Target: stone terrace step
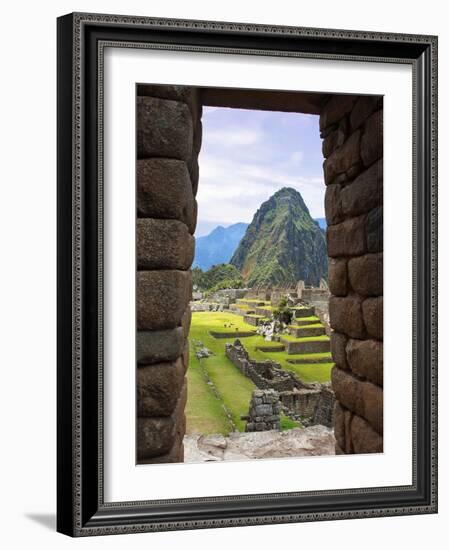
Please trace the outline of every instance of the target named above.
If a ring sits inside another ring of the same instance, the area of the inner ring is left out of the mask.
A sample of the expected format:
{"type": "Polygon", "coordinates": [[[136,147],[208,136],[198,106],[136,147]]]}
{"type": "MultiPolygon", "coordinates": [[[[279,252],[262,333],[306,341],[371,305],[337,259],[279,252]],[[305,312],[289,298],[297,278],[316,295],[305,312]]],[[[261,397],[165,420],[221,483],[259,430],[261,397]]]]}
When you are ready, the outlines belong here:
{"type": "Polygon", "coordinates": [[[315,308],[313,307],[293,307],[295,308],[291,308],[295,313],[295,317],[297,318],[313,316],[315,315],[315,308]]]}
{"type": "Polygon", "coordinates": [[[330,352],[330,340],[308,340],[304,341],[298,340],[294,340],[292,341],[281,337],[281,341],[285,346],[288,354],[300,354],[319,353],[330,352]]]}
{"type": "Polygon", "coordinates": [[[212,331],[212,329],[209,333],[213,338],[218,339],[240,338],[251,337],[257,334],[256,331],[246,331],[242,330],[232,331],[231,330],[227,332],[223,331],[212,331]]]}
{"type": "Polygon", "coordinates": [[[235,314],[243,316],[245,315],[254,314],[255,310],[247,306],[240,306],[240,308],[238,304],[231,304],[228,310],[235,314]]]}
{"type": "Polygon", "coordinates": [[[251,315],[245,314],[243,318],[244,322],[246,322],[246,323],[254,326],[258,326],[259,322],[266,319],[264,316],[256,315],[251,315]]]}
{"type": "Polygon", "coordinates": [[[266,302],[261,300],[251,299],[237,299],[235,303],[240,304],[248,306],[255,308],[255,307],[262,306],[266,305],[266,302]]]}
{"type": "Polygon", "coordinates": [[[322,357],[314,358],[310,356],[306,357],[301,356],[293,357],[286,359],[286,362],[292,364],[302,364],[307,365],[325,363],[331,363],[333,362],[332,357],[329,353],[329,356],[325,357],[322,357]]]}
{"type": "Polygon", "coordinates": [[[273,312],[271,307],[263,306],[259,306],[255,308],[255,312],[258,316],[259,315],[266,317],[271,317],[273,312]]]}
{"type": "Polygon", "coordinates": [[[264,352],[274,352],[272,353],[285,351],[285,347],[283,344],[267,343],[266,345],[256,346],[255,349],[264,352]]]}
{"type": "Polygon", "coordinates": [[[289,326],[290,334],[298,338],[306,337],[319,336],[326,334],[324,326],[321,325],[316,327],[306,327],[308,326],[301,327],[297,327],[293,326],[289,326]]]}
{"type": "Polygon", "coordinates": [[[318,317],[310,316],[315,318],[311,319],[310,317],[300,318],[294,319],[291,326],[298,327],[304,325],[309,325],[313,324],[320,323],[320,321],[318,317]]]}

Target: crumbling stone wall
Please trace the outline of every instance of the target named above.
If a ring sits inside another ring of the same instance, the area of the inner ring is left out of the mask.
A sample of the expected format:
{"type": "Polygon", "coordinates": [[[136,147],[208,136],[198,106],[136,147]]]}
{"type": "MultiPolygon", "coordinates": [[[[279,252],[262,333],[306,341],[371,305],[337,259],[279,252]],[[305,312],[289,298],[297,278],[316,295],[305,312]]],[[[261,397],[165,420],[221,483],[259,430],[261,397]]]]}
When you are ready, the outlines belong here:
{"type": "Polygon", "coordinates": [[[317,386],[316,388],[308,389],[299,389],[295,391],[286,391],[279,395],[283,406],[292,414],[304,417],[313,417],[316,408],[321,394],[321,389],[317,386]]]}
{"type": "Polygon", "coordinates": [[[328,384],[322,384],[319,400],[315,408],[311,424],[314,425],[322,425],[333,428],[334,422],[335,394],[330,383],[328,384]]]}
{"type": "Polygon", "coordinates": [[[231,361],[246,377],[250,378],[259,389],[272,389],[280,392],[289,391],[302,386],[302,383],[292,374],[284,370],[276,363],[270,360],[262,361],[258,361],[250,359],[249,354],[239,340],[235,340],[234,344],[228,343],[225,344],[225,354],[231,361]]]}
{"type": "Polygon", "coordinates": [[[187,339],[190,322],[191,277],[190,268],[194,254],[194,237],[197,215],[196,193],[198,184],[198,154],[201,143],[201,105],[195,89],[175,86],[155,86],[144,84],[137,87],[137,227],[137,279],[136,283],[137,329],[136,353],[137,361],[137,463],[183,462],[183,438],[185,431],[185,406],[187,394],[186,373],[188,362],[188,346],[187,339]]]}
{"type": "Polygon", "coordinates": [[[249,355],[240,341],[236,340],[234,344],[225,343],[225,354],[239,370],[246,376],[251,379],[258,389],[275,391],[286,413],[290,415],[310,418],[310,424],[320,424],[331,427],[333,419],[333,407],[335,399],[334,394],[329,384],[321,384],[317,383],[307,384],[300,380],[292,373],[285,370],[278,364],[272,361],[258,361],[250,359],[249,355]]]}
{"type": "Polygon", "coordinates": [[[329,288],[332,295],[329,304],[330,323],[332,328],[331,345],[335,366],[332,373],[332,384],[337,399],[334,423],[337,453],[359,453],[382,452],[383,447],[383,206],[383,105],[380,96],[332,96],[325,104],[320,113],[320,129],[323,140],[324,172],[326,187],[325,207],[327,224],[327,241],[329,261],[329,288]]]}

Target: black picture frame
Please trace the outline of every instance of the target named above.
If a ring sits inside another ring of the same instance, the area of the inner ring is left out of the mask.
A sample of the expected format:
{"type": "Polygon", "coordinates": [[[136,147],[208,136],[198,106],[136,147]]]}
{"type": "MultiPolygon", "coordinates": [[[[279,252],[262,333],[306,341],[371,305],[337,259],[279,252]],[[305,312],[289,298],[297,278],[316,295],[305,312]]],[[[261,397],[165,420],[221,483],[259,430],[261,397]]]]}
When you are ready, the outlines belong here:
{"type": "Polygon", "coordinates": [[[60,17],[57,22],[58,36],[57,78],[58,82],[58,205],[58,284],[57,288],[58,310],[58,402],[57,531],[72,536],[79,536],[354,518],[429,513],[437,512],[437,145],[437,37],[430,36],[258,25],[75,13],[60,17]],[[322,58],[404,63],[411,64],[413,69],[414,144],[413,149],[414,223],[414,306],[413,455],[413,482],[411,486],[258,495],[153,501],[131,502],[105,503],[103,497],[102,462],[103,457],[102,436],[102,241],[100,180],[102,160],[98,144],[102,137],[98,106],[102,99],[99,86],[102,76],[101,46],[103,42],[153,44],[184,49],[225,50],[228,54],[245,52],[255,55],[298,55],[322,58]]]}

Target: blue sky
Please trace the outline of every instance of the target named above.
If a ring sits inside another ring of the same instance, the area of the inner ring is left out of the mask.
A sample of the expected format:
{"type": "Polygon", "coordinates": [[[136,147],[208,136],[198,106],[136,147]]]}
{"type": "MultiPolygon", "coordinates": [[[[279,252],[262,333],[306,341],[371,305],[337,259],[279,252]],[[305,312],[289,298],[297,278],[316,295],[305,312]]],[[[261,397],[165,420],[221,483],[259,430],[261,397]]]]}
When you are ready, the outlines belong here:
{"type": "Polygon", "coordinates": [[[299,190],[313,218],[324,217],[324,195],[325,189],[322,166],[321,140],[319,136],[319,117],[316,115],[208,107],[203,108],[203,138],[199,161],[200,167],[200,181],[197,199],[199,208],[196,236],[205,235],[218,225],[227,226],[237,222],[250,222],[258,207],[277,190],[286,186],[299,190]]]}

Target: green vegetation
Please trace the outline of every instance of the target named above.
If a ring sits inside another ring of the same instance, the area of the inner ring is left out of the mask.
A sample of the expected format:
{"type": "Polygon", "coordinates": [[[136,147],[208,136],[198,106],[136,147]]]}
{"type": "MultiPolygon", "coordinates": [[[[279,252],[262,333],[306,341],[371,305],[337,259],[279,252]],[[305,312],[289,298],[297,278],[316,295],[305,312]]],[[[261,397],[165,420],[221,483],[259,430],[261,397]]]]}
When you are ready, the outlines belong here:
{"type": "Polygon", "coordinates": [[[331,371],[334,364],[331,362],[329,363],[303,364],[293,364],[287,363],[286,369],[293,373],[303,381],[307,383],[318,382],[322,383],[330,381],[331,371]]]}
{"type": "Polygon", "coordinates": [[[240,270],[248,286],[272,286],[288,284],[301,280],[317,287],[321,278],[327,278],[327,257],[325,237],[323,232],[312,218],[299,192],[292,188],[282,188],[260,206],[240,243],[230,261],[234,265],[240,270]]]}
{"type": "Polygon", "coordinates": [[[244,285],[244,281],[240,273],[235,266],[228,264],[213,265],[209,270],[204,272],[198,267],[192,269],[192,283],[200,290],[208,293],[212,293],[218,290],[230,288],[242,288],[244,285]]]}
{"type": "Polygon", "coordinates": [[[295,421],[288,417],[282,414],[280,420],[280,425],[281,431],[285,431],[291,429],[301,427],[301,425],[299,422],[295,421]]]}
{"type": "MultiPolygon", "coordinates": [[[[248,407],[252,392],[255,388],[254,384],[238,370],[224,354],[225,343],[234,341],[235,337],[215,339],[208,332],[254,331],[254,327],[244,322],[243,317],[227,312],[193,312],[190,333],[190,338],[200,342],[214,354],[202,361],[202,366],[197,358],[192,343],[190,349],[190,362],[188,374],[187,433],[219,433],[226,434],[233,430],[225,412],[224,405],[231,415],[232,419],[238,430],[243,430],[245,423],[239,417],[248,413],[248,407]],[[202,368],[213,383],[221,399],[217,398],[204,376],[202,368]]],[[[258,360],[272,359],[281,365],[284,369],[294,373],[306,383],[329,381],[332,366],[330,353],[319,353],[290,355],[283,351],[261,351],[255,347],[276,345],[276,342],[266,342],[262,336],[256,334],[241,339],[251,358],[258,360]],[[300,359],[306,361],[329,359],[329,363],[299,364],[288,363],[286,359],[300,359]]],[[[281,417],[281,429],[288,429],[299,426],[287,417],[281,417]]],[[[302,338],[301,341],[312,340],[326,340],[327,336],[302,338]]]]}
{"type": "Polygon", "coordinates": [[[200,364],[194,352],[194,347],[191,343],[190,362],[188,373],[189,390],[187,408],[187,433],[229,433],[232,428],[226,416],[223,403],[231,415],[234,423],[239,431],[244,431],[245,422],[239,417],[248,413],[248,407],[255,385],[234,366],[224,354],[225,342],[233,342],[234,338],[224,339],[214,339],[208,331],[230,331],[223,324],[232,324],[231,330],[236,328],[247,331],[255,328],[243,322],[242,318],[228,313],[212,312],[195,312],[192,316],[192,322],[190,332],[190,338],[200,342],[214,354],[210,358],[201,360],[203,367],[208,376],[215,386],[221,398],[222,404],[217,398],[203,376],[199,377],[195,376],[195,371],[201,372],[200,364]],[[208,425],[204,430],[202,421],[197,416],[210,417],[208,425]],[[199,396],[200,402],[191,404],[199,396]]]}
{"type": "Polygon", "coordinates": [[[288,307],[286,298],[282,298],[279,302],[276,308],[274,308],[272,314],[273,314],[273,318],[283,323],[288,325],[291,321],[293,316],[293,311],[288,307]]]}
{"type": "Polygon", "coordinates": [[[312,323],[314,324],[302,325],[289,325],[293,328],[298,329],[303,329],[318,328],[322,327],[322,324],[320,323],[312,323]]]}
{"type": "Polygon", "coordinates": [[[304,337],[298,338],[291,335],[286,334],[281,336],[281,340],[289,341],[294,342],[299,342],[320,341],[328,341],[329,337],[326,335],[316,336],[304,337]]]}
{"type": "Polygon", "coordinates": [[[228,420],[220,400],[214,395],[210,388],[206,383],[201,368],[199,360],[191,348],[188,373],[188,398],[186,408],[187,427],[186,428],[187,433],[220,433],[225,435],[232,431],[232,426],[228,420]]]}
{"type": "MultiPolygon", "coordinates": [[[[311,316],[307,317],[302,317],[297,319],[293,319],[292,324],[296,323],[295,322],[295,321],[308,322],[315,323],[315,322],[319,323],[319,318],[315,316],[311,316]]],[[[303,326],[302,324],[301,326],[303,326]]]]}

